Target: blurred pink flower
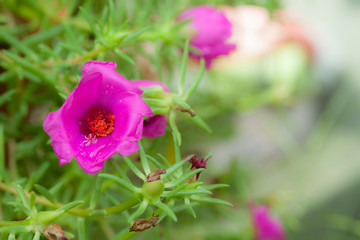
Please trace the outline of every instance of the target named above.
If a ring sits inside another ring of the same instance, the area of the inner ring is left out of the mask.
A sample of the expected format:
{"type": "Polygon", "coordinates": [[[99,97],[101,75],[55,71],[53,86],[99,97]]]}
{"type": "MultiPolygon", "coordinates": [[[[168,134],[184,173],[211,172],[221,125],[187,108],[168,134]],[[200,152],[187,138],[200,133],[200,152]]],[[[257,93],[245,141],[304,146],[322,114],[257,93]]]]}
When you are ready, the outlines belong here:
{"type": "MultiPolygon", "coordinates": [[[[156,115],[154,116],[149,118],[144,121],[144,123],[143,136],[149,138],[155,138],[159,136],[161,136],[165,134],[166,122],[166,117],[163,115],[156,115]]],[[[163,88],[164,92],[170,92],[166,85],[161,82],[157,81],[141,80],[137,80],[133,81],[137,86],[141,88],[145,88],[155,86],[160,86],[163,88]]]]}
{"type": "Polygon", "coordinates": [[[214,62],[214,68],[227,68],[232,65],[238,66],[239,61],[250,60],[260,58],[275,50],[282,44],[290,42],[298,42],[311,56],[312,52],[311,44],[308,39],[305,27],[300,24],[296,19],[296,14],[288,10],[279,10],[274,13],[275,17],[271,18],[267,9],[257,6],[239,6],[237,7],[223,6],[219,8],[221,9],[232,24],[232,35],[229,41],[236,44],[236,50],[226,57],[218,59],[214,62]]]}
{"type": "Polygon", "coordinates": [[[271,216],[270,213],[268,206],[262,205],[251,205],[250,208],[255,229],[256,233],[256,240],[280,240],[285,239],[285,232],[281,223],[280,219],[271,216]]]}
{"type": "Polygon", "coordinates": [[[47,115],[43,123],[43,127],[46,133],[51,137],[53,149],[60,160],[60,165],[70,162],[74,156],[78,163],[86,172],[92,174],[102,169],[105,160],[109,158],[116,153],[125,156],[134,153],[138,150],[138,140],[141,138],[143,129],[143,116],[152,117],[152,111],[141,98],[142,90],[119,74],[115,71],[116,65],[114,62],[97,61],[92,61],[85,63],[82,72],[82,78],[77,88],[72,91],[60,109],[47,115]]]}
{"type": "Polygon", "coordinates": [[[217,57],[221,55],[228,55],[230,51],[236,48],[236,45],[227,43],[228,39],[231,37],[232,31],[232,25],[227,18],[223,13],[210,6],[203,5],[192,8],[184,12],[179,16],[178,20],[182,21],[187,19],[192,18],[189,24],[191,28],[195,30],[195,36],[190,40],[190,45],[200,50],[200,54],[190,52],[190,56],[194,58],[198,59],[203,57],[205,59],[206,67],[210,68],[212,60],[217,57]]]}

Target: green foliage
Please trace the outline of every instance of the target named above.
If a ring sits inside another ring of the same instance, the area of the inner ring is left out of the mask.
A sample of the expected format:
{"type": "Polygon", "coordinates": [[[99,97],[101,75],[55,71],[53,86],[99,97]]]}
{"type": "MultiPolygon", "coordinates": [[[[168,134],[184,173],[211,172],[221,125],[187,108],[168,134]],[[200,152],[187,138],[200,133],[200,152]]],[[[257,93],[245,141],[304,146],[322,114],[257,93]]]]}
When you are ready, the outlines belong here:
{"type": "MultiPolygon", "coordinates": [[[[137,232],[128,233],[129,227],[138,217],[160,215],[159,225],[165,219],[181,221],[177,214],[185,210],[196,219],[195,207],[204,202],[232,207],[229,202],[213,197],[206,197],[214,190],[229,186],[225,184],[207,184],[195,181],[195,176],[205,169],[191,169],[190,159],[192,155],[183,158],[180,146],[184,145],[181,116],[185,115],[197,126],[210,133],[211,129],[205,121],[194,109],[200,106],[189,102],[195,94],[205,71],[205,63],[202,59],[194,81],[189,80],[187,72],[188,64],[189,40],[183,31],[189,21],[179,22],[175,18],[185,9],[204,1],[139,0],[131,1],[99,1],[83,0],[46,2],[41,0],[30,1],[9,0],[0,2],[0,88],[0,233],[9,239],[40,239],[46,226],[56,223],[61,225],[69,238],[82,239],[126,239],[135,236],[137,232]],[[85,62],[92,59],[116,62],[120,73],[130,80],[149,77],[166,83],[172,91],[166,94],[160,86],[144,89],[143,97],[154,113],[167,115],[170,128],[163,139],[168,143],[156,150],[156,154],[148,154],[154,150],[145,139],[139,143],[139,162],[136,155],[125,157],[114,156],[106,162],[106,167],[102,173],[91,175],[84,173],[75,162],[59,167],[58,160],[42,127],[42,122],[46,114],[59,108],[66,98],[79,82],[81,67],[85,62]],[[166,169],[157,182],[147,182],[147,175],[158,169],[166,169]]],[[[236,1],[224,1],[235,6],[236,1]]],[[[275,9],[279,5],[273,4],[269,9],[275,9]]]]}

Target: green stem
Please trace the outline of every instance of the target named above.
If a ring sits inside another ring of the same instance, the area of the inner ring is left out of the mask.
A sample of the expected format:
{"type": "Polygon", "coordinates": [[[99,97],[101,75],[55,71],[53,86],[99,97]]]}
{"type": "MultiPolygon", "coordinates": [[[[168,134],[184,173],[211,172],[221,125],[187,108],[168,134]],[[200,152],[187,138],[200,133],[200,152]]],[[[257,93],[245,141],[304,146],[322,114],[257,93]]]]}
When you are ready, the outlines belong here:
{"type": "MultiPolygon", "coordinates": [[[[136,199],[138,198],[132,198],[128,200],[115,206],[103,209],[96,209],[96,211],[101,211],[105,212],[106,215],[109,215],[122,212],[138,204],[139,200],[136,199]]],[[[50,202],[50,201],[43,197],[36,195],[36,203],[40,204],[47,207],[54,209],[57,209],[63,206],[65,205],[63,204],[58,202],[54,203],[50,202]]],[[[89,209],[73,208],[68,211],[68,213],[78,216],[84,217],[88,217],[89,215],[93,210],[89,209]]],[[[0,182],[0,190],[2,190],[11,193],[15,195],[18,195],[14,187],[8,185],[4,183],[0,182]]],[[[30,193],[26,191],[24,191],[26,195],[29,199],[30,193]]]]}
{"type": "Polygon", "coordinates": [[[128,209],[134,206],[139,203],[139,200],[136,198],[132,198],[124,202],[109,208],[103,209],[105,211],[106,215],[115,214],[115,213],[119,213],[128,209]]]}
{"type": "Polygon", "coordinates": [[[24,223],[24,221],[2,221],[1,219],[0,223],[0,227],[8,226],[23,225],[24,223]]]}

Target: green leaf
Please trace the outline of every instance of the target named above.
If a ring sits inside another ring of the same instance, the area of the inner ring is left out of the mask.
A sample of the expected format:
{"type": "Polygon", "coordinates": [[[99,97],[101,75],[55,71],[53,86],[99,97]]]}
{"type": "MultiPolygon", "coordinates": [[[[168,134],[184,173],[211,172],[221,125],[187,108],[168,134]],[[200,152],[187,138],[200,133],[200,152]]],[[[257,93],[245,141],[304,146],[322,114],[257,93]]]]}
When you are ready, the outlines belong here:
{"type": "Polygon", "coordinates": [[[205,60],[202,58],[200,62],[200,69],[199,74],[198,74],[196,79],[190,87],[185,94],[183,98],[185,101],[195,92],[203,76],[205,68],[205,60]]]}
{"type": "Polygon", "coordinates": [[[43,196],[51,202],[53,203],[57,202],[57,201],[53,194],[50,193],[47,189],[40,185],[39,184],[35,184],[34,186],[37,191],[43,196]]]}
{"type": "Polygon", "coordinates": [[[162,195],[164,197],[171,197],[175,195],[175,194],[183,189],[188,185],[186,184],[182,184],[178,186],[176,186],[176,188],[170,191],[164,191],[162,195]]]}
{"type": "Polygon", "coordinates": [[[102,37],[100,32],[98,28],[95,27],[95,25],[92,15],[88,13],[86,9],[82,7],[79,7],[79,8],[81,12],[84,16],[90,27],[92,31],[99,40],[100,40],[101,36],[102,37]]]}
{"type": "Polygon", "coordinates": [[[234,206],[230,203],[224,200],[215,198],[205,197],[194,196],[190,198],[193,199],[195,201],[203,203],[208,203],[224,205],[229,207],[233,207],[234,206]]]}
{"type": "Polygon", "coordinates": [[[21,52],[32,59],[33,60],[37,61],[38,59],[38,57],[33,50],[24,44],[23,41],[20,41],[9,34],[5,32],[0,32],[0,40],[1,38],[16,48],[21,52]]]}
{"type": "Polygon", "coordinates": [[[165,204],[160,201],[159,202],[155,202],[157,203],[153,204],[162,210],[170,217],[176,222],[177,222],[177,218],[175,214],[168,205],[165,204]]]}
{"type": "Polygon", "coordinates": [[[85,219],[81,217],[80,216],[77,220],[78,239],[81,240],[86,240],[88,239],[87,235],[87,231],[85,221],[85,219]]]}
{"type": "Polygon", "coordinates": [[[139,150],[140,160],[141,160],[142,166],[146,175],[146,176],[150,174],[151,172],[150,166],[148,161],[144,150],[142,145],[140,141],[138,141],[139,146],[139,150]]]}
{"type": "Polygon", "coordinates": [[[201,189],[211,190],[219,188],[227,187],[231,186],[227,184],[211,184],[213,185],[201,186],[201,189]]]}
{"type": "Polygon", "coordinates": [[[7,202],[7,204],[15,207],[16,208],[17,208],[28,216],[31,216],[31,211],[21,203],[17,202],[7,202]]]}
{"type": "Polygon", "coordinates": [[[57,180],[56,184],[52,186],[49,190],[50,193],[54,194],[58,193],[61,189],[61,188],[65,186],[69,180],[69,175],[64,175],[63,177],[57,180]]]}
{"type": "Polygon", "coordinates": [[[10,71],[5,71],[7,72],[2,72],[0,76],[0,82],[10,81],[8,80],[13,79],[17,76],[12,72],[10,71]]]}
{"type": "Polygon", "coordinates": [[[4,50],[3,53],[13,61],[20,66],[25,70],[29,72],[34,74],[44,80],[47,83],[52,85],[50,86],[54,86],[52,80],[46,75],[42,69],[40,69],[26,59],[22,58],[15,54],[11,52],[4,50]]]}
{"type": "Polygon", "coordinates": [[[42,224],[43,225],[47,225],[51,223],[61,216],[61,215],[65,213],[65,211],[64,210],[58,211],[60,210],[57,210],[53,211],[41,211],[38,213],[36,218],[38,223],[42,224]]]}
{"type": "Polygon", "coordinates": [[[187,198],[184,198],[184,204],[189,213],[193,216],[194,219],[196,219],[196,214],[194,210],[191,205],[191,203],[189,199],[190,198],[185,197],[187,198]]]}
{"type": "Polygon", "coordinates": [[[111,162],[115,169],[120,175],[123,180],[129,182],[127,183],[132,184],[125,171],[121,168],[116,160],[115,160],[111,161],[111,162]]]}
{"type": "Polygon", "coordinates": [[[146,155],[149,160],[159,169],[165,169],[166,167],[164,165],[154,158],[148,155],[146,155]]]}
{"type": "Polygon", "coordinates": [[[15,233],[10,233],[8,237],[8,240],[16,240],[15,233]]]}
{"type": "Polygon", "coordinates": [[[210,152],[203,158],[206,159],[207,159],[211,157],[212,156],[212,152],[210,152]]]}
{"type": "Polygon", "coordinates": [[[188,104],[177,95],[174,95],[173,97],[173,101],[181,107],[187,110],[191,109],[191,106],[188,104]]]}
{"type": "Polygon", "coordinates": [[[179,169],[180,168],[188,162],[186,161],[181,161],[179,162],[178,162],[171,166],[170,168],[166,169],[166,173],[163,176],[163,178],[168,178],[168,176],[169,176],[179,169]]]}
{"type": "Polygon", "coordinates": [[[76,200],[78,201],[75,201],[68,203],[64,205],[60,208],[55,211],[67,211],[80,205],[84,203],[84,201],[80,200],[76,200]]]}
{"type": "Polygon", "coordinates": [[[181,146],[181,135],[176,125],[176,122],[175,111],[170,111],[169,118],[169,123],[173,133],[175,135],[178,145],[181,146]]]}
{"type": "Polygon", "coordinates": [[[212,133],[211,128],[207,125],[205,121],[201,119],[198,115],[193,116],[193,117],[187,114],[186,115],[187,117],[198,126],[208,133],[210,134],[212,133]]]}
{"type": "MultiPolygon", "coordinates": [[[[108,14],[108,10],[109,10],[108,6],[104,6],[102,10],[101,14],[99,18],[99,21],[98,21],[100,28],[101,31],[104,32],[104,28],[107,21],[108,14]]],[[[110,28],[107,28],[107,33],[109,33],[110,28]]]]}
{"type": "Polygon", "coordinates": [[[28,198],[27,198],[25,193],[22,188],[19,184],[14,183],[13,185],[15,188],[17,192],[18,193],[24,207],[29,210],[29,214],[30,212],[30,203],[28,198]]]}
{"type": "Polygon", "coordinates": [[[126,180],[125,180],[121,178],[110,174],[103,173],[98,175],[100,176],[98,177],[110,179],[120,184],[132,192],[137,192],[137,188],[126,180]]]}
{"type": "Polygon", "coordinates": [[[34,173],[35,178],[34,181],[37,182],[44,176],[50,166],[50,162],[48,161],[46,161],[41,164],[41,165],[34,173]]]}
{"type": "Polygon", "coordinates": [[[180,178],[173,181],[169,182],[165,184],[165,188],[170,188],[175,186],[181,183],[198,173],[204,170],[203,168],[200,168],[189,172],[185,174],[181,177],[180,178]]]}
{"type": "Polygon", "coordinates": [[[177,197],[181,196],[184,196],[200,194],[212,194],[212,192],[204,189],[185,189],[180,191],[173,195],[177,197]]]}
{"type": "MultiPolygon", "coordinates": [[[[181,161],[181,157],[180,148],[179,149],[180,143],[179,144],[178,139],[175,134],[174,131],[172,135],[173,135],[174,146],[175,158],[175,162],[179,162],[181,161]]],[[[181,141],[181,136],[180,139],[181,141]]]]}
{"type": "Polygon", "coordinates": [[[8,101],[11,101],[12,100],[12,96],[16,94],[16,90],[15,89],[11,89],[7,91],[6,92],[1,94],[0,99],[0,107],[5,103],[8,101]]]}
{"type": "Polygon", "coordinates": [[[114,28],[115,18],[115,12],[117,9],[115,8],[113,0],[108,0],[109,10],[108,27],[109,29],[113,29],[114,28]]]}
{"type": "Polygon", "coordinates": [[[136,211],[132,214],[130,216],[128,219],[128,222],[130,223],[134,222],[132,221],[142,215],[145,211],[149,203],[149,200],[145,199],[144,199],[138,207],[136,211]]]}
{"type": "Polygon", "coordinates": [[[124,53],[122,52],[117,48],[116,48],[113,50],[116,55],[120,58],[129,63],[133,65],[135,65],[135,61],[130,57],[124,53]]]}
{"type": "Polygon", "coordinates": [[[39,231],[36,231],[34,236],[33,239],[34,240],[40,240],[41,234],[39,231]]]}
{"type": "Polygon", "coordinates": [[[27,37],[22,40],[25,44],[30,45],[32,45],[38,43],[43,43],[50,39],[54,38],[55,36],[59,36],[63,29],[63,26],[61,25],[54,25],[54,26],[48,29],[42,29],[35,34],[31,34],[27,37]]]}
{"type": "Polygon", "coordinates": [[[66,100],[68,96],[68,95],[61,92],[58,92],[59,96],[63,99],[61,100],[66,100]]]}
{"type": "Polygon", "coordinates": [[[188,55],[189,51],[189,39],[186,39],[184,46],[183,56],[182,61],[180,73],[180,77],[178,87],[180,97],[181,96],[183,95],[185,82],[186,71],[188,55]]]}
{"type": "Polygon", "coordinates": [[[167,168],[168,166],[168,168],[172,166],[171,165],[169,162],[162,154],[158,153],[157,154],[160,158],[164,164],[164,166],[165,164],[167,168]]]}
{"type": "Polygon", "coordinates": [[[35,192],[32,191],[30,197],[30,208],[34,214],[33,215],[37,213],[36,206],[35,207],[36,201],[36,196],[35,192]]]}
{"type": "Polygon", "coordinates": [[[138,37],[140,35],[146,31],[150,29],[150,26],[145,26],[147,27],[144,27],[140,29],[129,35],[122,40],[121,45],[123,45],[138,37]]]}
{"type": "Polygon", "coordinates": [[[145,182],[146,182],[146,177],[134,164],[128,157],[123,157],[123,158],[125,162],[134,173],[136,175],[145,182]]]}
{"type": "Polygon", "coordinates": [[[99,174],[96,180],[95,187],[95,188],[90,199],[89,207],[90,209],[94,209],[96,206],[98,200],[99,194],[100,193],[103,180],[100,176],[99,174]]]}

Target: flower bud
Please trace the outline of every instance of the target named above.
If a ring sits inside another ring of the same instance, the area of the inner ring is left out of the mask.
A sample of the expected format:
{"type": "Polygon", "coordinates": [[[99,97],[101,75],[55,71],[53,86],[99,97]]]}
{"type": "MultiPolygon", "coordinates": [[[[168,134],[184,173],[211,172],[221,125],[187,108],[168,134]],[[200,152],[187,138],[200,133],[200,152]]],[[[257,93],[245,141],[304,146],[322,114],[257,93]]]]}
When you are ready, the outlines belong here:
{"type": "Polygon", "coordinates": [[[166,170],[164,169],[158,169],[150,173],[147,177],[147,182],[152,182],[157,181],[161,179],[160,175],[163,174],[167,173],[166,172],[166,170]]]}
{"type": "Polygon", "coordinates": [[[44,228],[43,231],[44,234],[47,239],[48,240],[66,240],[68,239],[62,230],[61,226],[57,224],[53,224],[44,228]]]}
{"type": "MultiPolygon", "coordinates": [[[[196,155],[194,155],[189,161],[192,165],[191,170],[193,170],[197,169],[202,168],[206,169],[207,162],[211,157],[211,156],[205,159],[203,158],[196,159],[196,155]]],[[[196,176],[196,181],[199,177],[201,172],[198,172],[196,176]]]]}
{"type": "Polygon", "coordinates": [[[160,198],[160,197],[164,190],[164,182],[161,180],[157,180],[159,181],[148,182],[144,183],[142,189],[142,193],[144,196],[145,197],[149,199],[153,202],[157,202],[160,198]]]}

